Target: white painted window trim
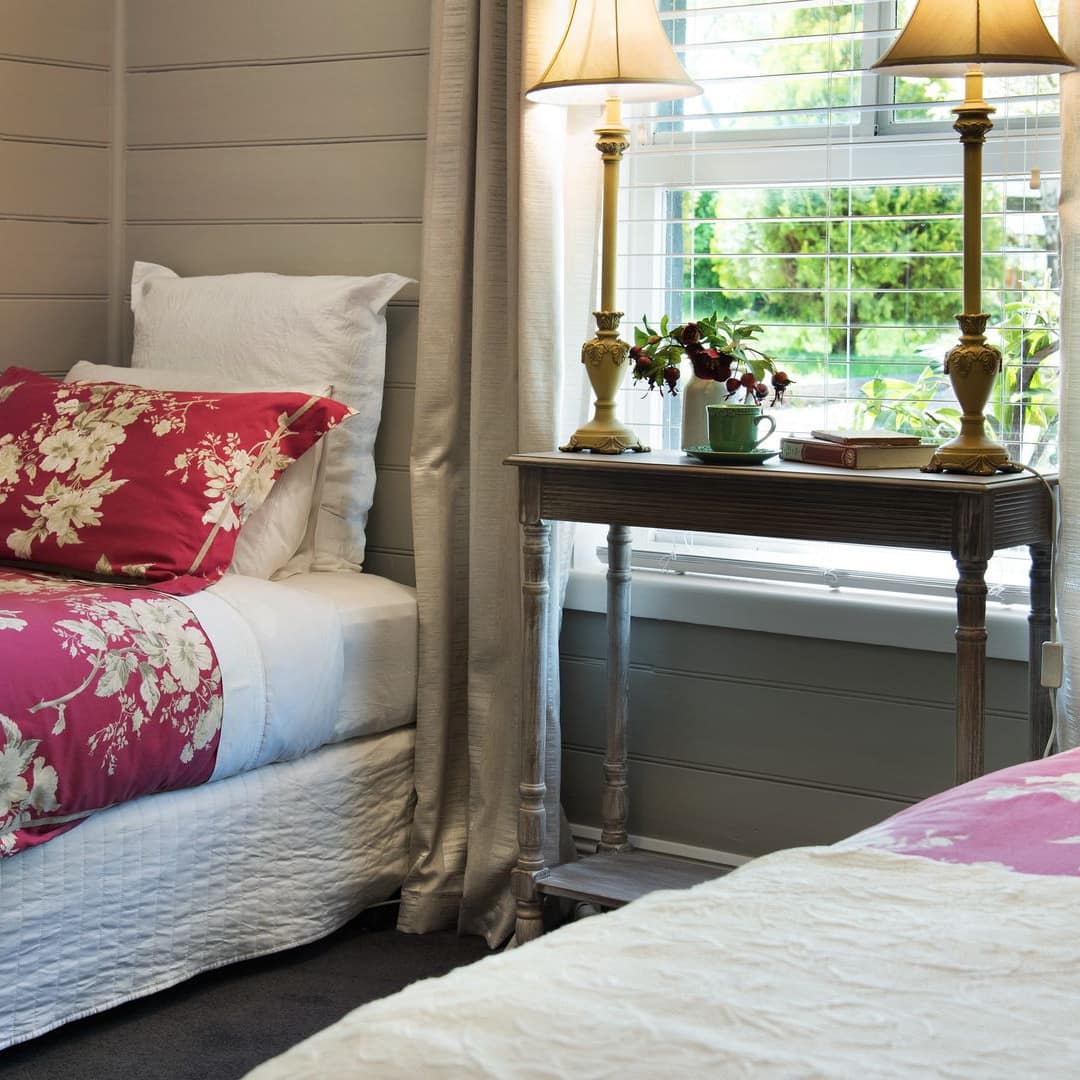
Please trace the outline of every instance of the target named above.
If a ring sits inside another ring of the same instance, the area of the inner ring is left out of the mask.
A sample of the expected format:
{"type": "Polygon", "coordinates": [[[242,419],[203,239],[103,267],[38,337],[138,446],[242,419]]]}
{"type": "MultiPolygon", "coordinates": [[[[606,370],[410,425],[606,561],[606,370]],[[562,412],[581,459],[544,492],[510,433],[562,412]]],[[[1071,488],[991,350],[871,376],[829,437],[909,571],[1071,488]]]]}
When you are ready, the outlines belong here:
{"type": "MultiPolygon", "coordinates": [[[[954,653],[955,603],[951,598],[874,593],[863,590],[836,590],[814,585],[752,582],[694,574],[677,574],[635,569],[631,591],[632,617],[638,618],[927,651],[954,653]]],[[[987,657],[1024,662],[1028,659],[1027,607],[987,602],[987,657]]],[[[597,613],[606,612],[606,576],[600,568],[575,568],[570,574],[564,606],[568,610],[597,613]]]]}

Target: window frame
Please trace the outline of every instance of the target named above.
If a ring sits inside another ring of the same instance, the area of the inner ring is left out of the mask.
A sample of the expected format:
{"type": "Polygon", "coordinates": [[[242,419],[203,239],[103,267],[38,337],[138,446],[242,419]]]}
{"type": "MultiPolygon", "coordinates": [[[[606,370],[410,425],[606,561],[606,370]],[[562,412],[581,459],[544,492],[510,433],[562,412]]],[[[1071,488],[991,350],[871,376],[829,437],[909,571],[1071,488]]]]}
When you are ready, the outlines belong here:
{"type": "MultiPolygon", "coordinates": [[[[951,183],[960,179],[963,155],[950,121],[896,124],[893,120],[893,76],[862,77],[866,112],[853,136],[849,125],[842,125],[840,137],[829,126],[787,131],[668,131],[644,144],[640,138],[641,110],[632,110],[627,121],[635,137],[628,164],[633,178],[620,192],[620,288],[627,297],[649,297],[651,312],[666,311],[676,322],[690,317],[690,312],[672,309],[674,300],[687,294],[682,268],[687,252],[673,248],[672,237],[682,238],[681,217],[673,203],[686,190],[732,187],[758,182],[782,186],[805,178],[805,154],[816,154],[823,186],[830,186],[834,175],[844,176],[843,184],[911,181],[936,176],[951,183]],[[741,173],[733,182],[728,164],[737,154],[741,173]],[[843,169],[831,169],[832,155],[842,156],[843,169]],[[787,171],[774,168],[787,157],[787,171]],[[803,163],[797,173],[791,164],[797,158],[803,163]],[[746,161],[756,166],[747,177],[746,161]]],[[[1060,175],[1060,116],[1008,118],[1003,110],[984,148],[984,182],[1001,182],[1018,174],[1013,158],[1019,145],[1026,160],[1036,160],[1045,177],[1060,175]]],[[[677,446],[681,411],[677,402],[664,396],[659,412],[664,446],[677,446]]],[[[724,574],[739,569],[725,560],[675,555],[685,571],[724,574]]],[[[664,554],[666,542],[658,537],[645,552],[635,539],[636,567],[654,569],[672,557],[664,554]]],[[[895,590],[915,594],[941,591],[950,580],[943,575],[931,586],[918,575],[895,577],[895,590]]],[[[890,587],[886,582],[854,572],[846,580],[847,587],[890,587]]],[[[827,574],[826,568],[799,566],[789,580],[804,581],[827,574]]],[[[676,101],[649,115],[670,116],[673,124],[678,124],[683,102],[676,101]]],[[[661,19],[669,23],[685,10],[685,0],[666,0],[674,7],[661,11],[661,19]]],[[[886,22],[883,4],[867,6],[881,16],[879,28],[886,22]]],[[[751,559],[743,567],[752,577],[760,570],[751,559]]],[[[1016,602],[1016,585],[1004,586],[1011,602],[1016,602]]],[[[631,326],[641,315],[628,304],[631,326]]],[[[639,390],[626,387],[622,394],[640,394],[639,390]]],[[[678,30],[686,28],[680,17],[678,30]]]]}

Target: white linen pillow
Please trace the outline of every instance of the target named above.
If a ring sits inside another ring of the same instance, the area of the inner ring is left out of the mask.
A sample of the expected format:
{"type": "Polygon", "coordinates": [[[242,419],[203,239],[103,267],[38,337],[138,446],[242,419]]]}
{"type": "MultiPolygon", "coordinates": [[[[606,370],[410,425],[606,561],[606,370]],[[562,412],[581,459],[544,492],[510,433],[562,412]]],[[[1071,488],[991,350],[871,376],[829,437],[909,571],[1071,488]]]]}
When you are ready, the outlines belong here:
{"type": "Polygon", "coordinates": [[[361,569],[364,555],[366,519],[373,500],[375,477],[373,450],[381,412],[385,362],[385,305],[410,279],[389,272],[369,277],[323,276],[299,277],[260,273],[181,278],[166,267],[136,261],[132,278],[132,307],[135,317],[133,366],[137,368],[173,368],[212,372],[253,385],[289,383],[298,376],[335,386],[335,398],[352,407],[358,415],[325,438],[325,480],[314,532],[311,570],[361,569]]]}
{"type": "MultiPolygon", "coordinates": [[[[314,516],[317,510],[324,460],[320,442],[290,466],[274,485],[265,501],[240,529],[229,572],[267,579],[279,573],[309,543],[314,530],[314,516]]],[[[330,384],[308,384],[256,385],[238,382],[215,374],[168,369],[137,369],[79,361],[65,375],[64,382],[116,382],[152,389],[178,391],[259,392],[294,391],[322,397],[333,395],[330,384]]]]}

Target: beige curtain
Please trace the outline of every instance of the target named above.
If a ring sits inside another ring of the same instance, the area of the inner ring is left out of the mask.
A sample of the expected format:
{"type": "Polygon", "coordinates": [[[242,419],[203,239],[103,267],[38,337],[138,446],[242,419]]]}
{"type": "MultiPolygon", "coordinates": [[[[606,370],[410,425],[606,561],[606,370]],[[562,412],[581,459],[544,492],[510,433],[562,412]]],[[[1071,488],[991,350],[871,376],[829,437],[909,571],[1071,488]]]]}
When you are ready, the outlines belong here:
{"type": "MultiPolygon", "coordinates": [[[[1060,507],[1062,524],[1057,565],[1057,598],[1061,637],[1065,653],[1065,674],[1063,693],[1059,696],[1058,747],[1066,750],[1080,745],[1080,72],[1061,76],[1061,108],[1063,135],[1060,216],[1062,257],[1061,340],[1062,377],[1060,439],[1060,507]]],[[[1059,40],[1066,54],[1075,59],[1080,57],[1080,14],[1075,0],[1060,0],[1059,40]]]]}
{"type": "MultiPolygon", "coordinates": [[[[516,472],[502,463],[514,451],[552,449],[577,416],[562,420],[563,299],[592,278],[591,265],[565,273],[567,215],[563,196],[567,120],[563,110],[525,105],[522,94],[527,79],[538,77],[564,23],[564,0],[437,0],[433,5],[431,79],[415,422],[412,451],[412,501],[420,627],[420,661],[416,762],[417,801],[409,874],[404,885],[399,927],[413,933],[453,926],[498,944],[513,928],[508,873],[516,858],[520,682],[520,558],[516,472]]],[[[558,676],[548,690],[552,705],[547,744],[549,858],[555,858],[559,842],[558,676]]],[[[560,596],[567,537],[554,535],[553,595],[560,596]]],[[[587,293],[577,301],[584,316],[590,309],[587,293]]]]}

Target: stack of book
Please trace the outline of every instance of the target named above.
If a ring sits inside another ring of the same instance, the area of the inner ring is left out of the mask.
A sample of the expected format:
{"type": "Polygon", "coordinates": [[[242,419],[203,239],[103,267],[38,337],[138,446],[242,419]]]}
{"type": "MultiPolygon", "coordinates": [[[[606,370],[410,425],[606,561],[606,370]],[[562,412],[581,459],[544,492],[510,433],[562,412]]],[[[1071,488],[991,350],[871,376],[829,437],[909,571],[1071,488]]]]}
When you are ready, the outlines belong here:
{"type": "Polygon", "coordinates": [[[918,437],[883,431],[815,430],[808,437],[788,436],[781,439],[781,458],[785,460],[855,469],[902,468],[920,468],[929,463],[936,448],[936,444],[924,442],[918,437]]]}

